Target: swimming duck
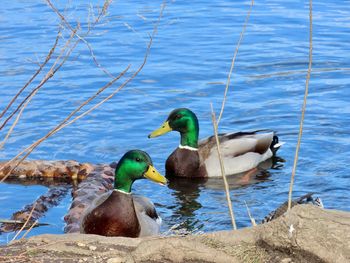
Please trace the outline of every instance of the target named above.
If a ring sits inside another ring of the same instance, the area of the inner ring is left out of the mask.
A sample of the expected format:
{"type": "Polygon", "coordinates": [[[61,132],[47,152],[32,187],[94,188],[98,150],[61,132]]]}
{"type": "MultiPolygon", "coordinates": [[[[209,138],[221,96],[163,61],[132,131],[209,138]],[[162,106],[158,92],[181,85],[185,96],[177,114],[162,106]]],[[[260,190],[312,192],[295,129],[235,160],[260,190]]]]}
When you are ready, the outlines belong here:
{"type": "Polygon", "coordinates": [[[115,171],[114,190],[105,194],[94,200],[92,204],[87,210],[80,223],[80,233],[95,234],[106,236],[117,236],[134,237],[154,235],[159,233],[161,220],[157,213],[153,204],[149,199],[141,196],[131,194],[131,188],[134,181],[140,179],[146,178],[158,183],[165,185],[167,181],[153,166],[151,158],[146,152],[139,150],[131,150],[124,154],[118,163],[115,171]]]}
{"type": "MultiPolygon", "coordinates": [[[[215,137],[213,136],[198,142],[199,126],[197,117],[191,110],[184,108],[180,108],[172,111],[160,128],[152,132],[148,137],[151,138],[159,136],[171,131],[178,131],[181,136],[180,144],[167,159],[166,164],[166,176],[189,177],[216,177],[221,176],[220,165],[217,152],[215,137]]],[[[230,175],[248,171],[258,166],[258,164],[272,157],[282,143],[278,143],[278,138],[273,131],[265,130],[259,130],[259,131],[219,134],[219,139],[221,147],[221,152],[224,164],[226,175],[230,175]]]]}

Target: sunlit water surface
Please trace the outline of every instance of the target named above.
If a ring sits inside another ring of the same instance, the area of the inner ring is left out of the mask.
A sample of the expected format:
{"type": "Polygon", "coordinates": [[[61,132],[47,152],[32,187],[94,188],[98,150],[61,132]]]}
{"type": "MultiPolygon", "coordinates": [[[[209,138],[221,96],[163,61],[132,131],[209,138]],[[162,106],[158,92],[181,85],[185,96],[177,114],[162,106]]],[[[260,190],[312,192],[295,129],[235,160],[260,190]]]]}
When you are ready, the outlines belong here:
{"type": "MultiPolygon", "coordinates": [[[[147,63],[139,75],[112,99],[93,112],[44,142],[30,155],[29,159],[74,159],[82,162],[107,163],[118,160],[126,150],[138,147],[150,153],[156,167],[164,173],[164,160],[179,143],[179,135],[174,133],[151,140],[146,137],[148,133],[159,126],[171,110],[177,107],[188,107],[197,113],[200,123],[200,138],[213,134],[210,112],[211,101],[218,113],[222,101],[225,84],[231,61],[250,3],[250,2],[216,1],[170,1],[166,6],[147,63]]],[[[296,144],[308,62],[309,28],[308,4],[304,1],[257,1],[254,7],[237,57],[223,117],[220,124],[220,132],[268,128],[276,130],[285,145],[277,154],[286,161],[268,172],[266,177],[254,179],[250,184],[242,186],[237,178],[230,178],[232,199],[238,227],[250,226],[245,204],[247,203],[253,216],[258,221],[286,200],[296,144]]],[[[349,102],[350,68],[349,56],[350,6],[347,1],[321,1],[313,3],[313,69],[302,141],[296,178],[294,197],[312,191],[322,198],[326,208],[349,210],[350,110],[349,102]]],[[[0,150],[0,160],[7,160],[45,134],[62,120],[81,103],[111,79],[96,66],[86,45],[81,42],[61,69],[37,94],[25,110],[18,124],[4,148],[0,150]]],[[[60,19],[43,1],[7,1],[0,10],[0,111],[35,72],[54,43],[60,19]]],[[[133,72],[142,63],[149,37],[159,14],[160,2],[150,1],[146,4],[142,1],[114,1],[110,7],[108,16],[92,30],[92,34],[87,38],[100,65],[116,76],[130,64],[133,72]]],[[[213,231],[230,229],[231,225],[222,181],[193,182],[185,180],[173,181],[168,188],[144,180],[134,183],[134,192],[147,196],[154,201],[163,219],[163,233],[178,223],[190,231],[213,231]]],[[[43,185],[27,186],[16,184],[0,184],[0,218],[10,218],[12,213],[31,203],[48,190],[43,185]]],[[[63,217],[70,206],[71,196],[67,195],[59,206],[49,210],[41,221],[52,225],[33,229],[29,235],[44,233],[62,233],[64,225],[63,217]]],[[[78,20],[85,32],[90,5],[75,1],[53,2],[75,27],[78,20]]],[[[107,96],[122,83],[125,77],[101,95],[94,103],[107,96]]],[[[0,243],[8,242],[14,233],[0,235],[0,243]]],[[[70,32],[66,28],[62,33],[66,41],[70,32]]],[[[8,126],[0,134],[2,139],[8,130],[8,126]]],[[[57,49],[62,48],[64,42],[60,41],[57,49]]],[[[30,86],[21,99],[34,87],[30,86]]],[[[39,84],[39,78],[32,84],[39,84]]]]}

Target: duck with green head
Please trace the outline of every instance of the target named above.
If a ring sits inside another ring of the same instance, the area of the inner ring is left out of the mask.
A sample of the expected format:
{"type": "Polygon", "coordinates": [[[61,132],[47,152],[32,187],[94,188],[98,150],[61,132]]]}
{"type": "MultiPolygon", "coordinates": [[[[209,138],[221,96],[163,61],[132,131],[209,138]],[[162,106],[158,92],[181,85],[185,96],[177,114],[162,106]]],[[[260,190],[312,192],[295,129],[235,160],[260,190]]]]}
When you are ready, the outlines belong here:
{"type": "MultiPolygon", "coordinates": [[[[171,131],[175,131],[179,132],[181,137],[180,144],[167,159],[166,164],[166,176],[191,177],[216,177],[221,176],[220,165],[216,148],[216,144],[214,135],[198,142],[199,127],[198,120],[195,114],[190,110],[186,108],[180,108],[172,111],[160,128],[152,132],[148,137],[151,138],[159,136],[171,131]]],[[[265,130],[259,130],[259,131],[219,134],[220,147],[225,169],[226,175],[230,175],[248,171],[256,167],[262,162],[272,157],[282,143],[278,143],[278,138],[273,131],[265,130]]]]}
{"type": "Polygon", "coordinates": [[[154,168],[150,157],[146,152],[139,150],[131,150],[124,154],[118,163],[115,171],[114,190],[103,195],[96,199],[87,210],[81,221],[80,228],[81,233],[104,235],[105,236],[119,236],[134,237],[154,235],[159,233],[161,219],[158,215],[152,202],[148,199],[144,197],[131,194],[132,183],[137,180],[146,178],[163,185],[167,183],[166,179],[154,168]]]}

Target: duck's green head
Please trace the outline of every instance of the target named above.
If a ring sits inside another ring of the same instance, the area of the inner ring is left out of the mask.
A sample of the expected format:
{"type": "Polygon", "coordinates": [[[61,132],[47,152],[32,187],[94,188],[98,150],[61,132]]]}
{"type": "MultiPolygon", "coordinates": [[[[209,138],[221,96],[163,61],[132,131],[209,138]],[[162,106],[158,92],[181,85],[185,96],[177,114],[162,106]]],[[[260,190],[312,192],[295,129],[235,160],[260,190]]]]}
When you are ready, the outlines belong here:
{"type": "Polygon", "coordinates": [[[152,161],[150,157],[146,152],[139,150],[131,150],[126,152],[119,162],[116,168],[115,175],[114,188],[121,191],[129,193],[132,185],[135,180],[142,179],[146,178],[158,183],[165,185],[167,181],[153,166],[152,161]]]}
{"type": "Polygon", "coordinates": [[[186,108],[180,108],[172,111],[169,115],[167,119],[161,126],[161,127],[149,134],[149,138],[157,137],[171,131],[176,131],[180,132],[181,136],[181,146],[188,146],[198,148],[198,137],[199,129],[198,120],[195,114],[190,110],[186,108]]]}

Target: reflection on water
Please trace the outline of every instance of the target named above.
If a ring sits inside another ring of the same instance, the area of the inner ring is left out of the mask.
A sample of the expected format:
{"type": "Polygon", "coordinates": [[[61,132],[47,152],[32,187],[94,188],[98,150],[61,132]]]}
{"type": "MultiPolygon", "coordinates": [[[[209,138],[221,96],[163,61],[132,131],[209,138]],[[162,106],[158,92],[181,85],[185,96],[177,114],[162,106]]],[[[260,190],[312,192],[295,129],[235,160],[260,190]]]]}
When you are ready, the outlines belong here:
{"type": "Polygon", "coordinates": [[[172,210],[172,215],[170,219],[173,225],[181,223],[181,227],[188,231],[192,231],[197,228],[201,228],[202,222],[195,216],[195,212],[201,208],[202,206],[198,199],[201,191],[207,179],[203,179],[197,178],[193,180],[191,184],[188,183],[188,179],[182,178],[170,178],[168,186],[171,190],[173,190],[171,194],[174,198],[174,203],[167,207],[172,210]]]}
{"type": "MultiPolygon", "coordinates": [[[[208,189],[223,192],[224,187],[223,178],[196,178],[190,179],[174,177],[170,177],[168,186],[172,191],[171,195],[174,197],[174,202],[166,208],[172,211],[172,216],[168,219],[172,222],[170,225],[180,224],[181,229],[184,229],[189,232],[194,232],[203,228],[204,223],[197,215],[197,211],[201,209],[202,205],[199,199],[202,192],[206,192],[208,189]]],[[[284,165],[281,163],[285,161],[281,158],[277,156],[269,159],[260,164],[257,168],[251,171],[226,177],[230,190],[246,188],[254,184],[258,184],[262,182],[267,182],[270,178],[271,175],[268,169],[281,169],[284,165]]]]}

